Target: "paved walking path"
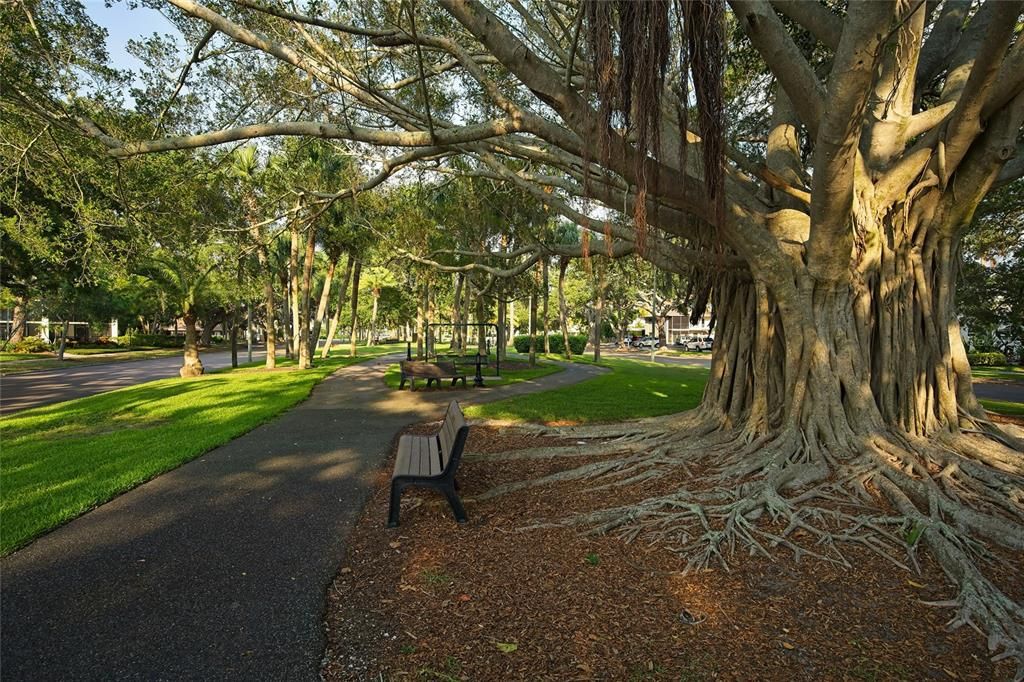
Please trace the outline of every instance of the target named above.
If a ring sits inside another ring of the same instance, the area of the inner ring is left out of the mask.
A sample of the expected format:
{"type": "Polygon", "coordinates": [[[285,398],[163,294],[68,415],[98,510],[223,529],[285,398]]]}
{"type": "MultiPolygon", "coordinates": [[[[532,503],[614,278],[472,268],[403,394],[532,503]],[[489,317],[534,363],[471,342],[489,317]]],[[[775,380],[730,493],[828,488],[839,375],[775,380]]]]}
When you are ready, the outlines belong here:
{"type": "Polygon", "coordinates": [[[398,430],[411,423],[441,416],[443,407],[453,396],[469,404],[580,382],[602,371],[591,366],[571,365],[563,372],[510,386],[460,391],[392,392],[381,383],[384,370],[393,357],[343,369],[321,383],[306,402],[259,428],[125,494],[41,538],[2,561],[0,661],[4,680],[100,679],[194,679],[317,680],[324,643],[322,627],[326,590],[343,558],[346,537],[370,493],[374,473],[381,465],[398,430]]]}

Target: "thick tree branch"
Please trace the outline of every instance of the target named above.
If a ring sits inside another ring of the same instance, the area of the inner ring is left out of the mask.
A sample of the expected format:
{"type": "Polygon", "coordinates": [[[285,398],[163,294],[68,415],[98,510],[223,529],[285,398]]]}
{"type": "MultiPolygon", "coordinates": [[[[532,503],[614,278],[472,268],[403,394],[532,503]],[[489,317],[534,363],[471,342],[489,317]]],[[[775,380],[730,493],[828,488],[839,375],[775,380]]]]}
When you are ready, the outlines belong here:
{"type": "Polygon", "coordinates": [[[817,136],[824,106],[824,90],[810,65],[804,57],[767,0],[730,0],[730,4],[738,17],[741,26],[788,95],[800,119],[813,136],[817,136]]]}
{"type": "Polygon", "coordinates": [[[803,0],[771,0],[771,4],[777,9],[807,30],[824,45],[833,50],[837,49],[841,38],[843,27],[842,19],[826,6],[816,2],[810,2],[803,0]]]}

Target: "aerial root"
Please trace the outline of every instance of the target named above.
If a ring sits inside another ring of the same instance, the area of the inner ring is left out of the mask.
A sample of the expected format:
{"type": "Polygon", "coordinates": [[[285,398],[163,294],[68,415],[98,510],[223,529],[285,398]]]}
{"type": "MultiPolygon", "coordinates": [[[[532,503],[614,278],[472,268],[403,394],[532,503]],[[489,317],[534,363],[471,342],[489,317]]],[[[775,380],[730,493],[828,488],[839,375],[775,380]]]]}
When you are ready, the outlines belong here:
{"type": "MultiPolygon", "coordinates": [[[[1024,662],[1024,610],[981,573],[977,561],[994,566],[1001,555],[991,553],[983,542],[999,544],[1019,556],[1024,549],[1024,459],[992,440],[962,435],[939,441],[916,440],[903,434],[870,435],[853,446],[820,446],[801,431],[784,431],[772,437],[754,436],[739,429],[698,434],[666,433],[664,421],[640,430],[637,423],[599,429],[601,435],[617,434],[619,440],[580,446],[588,454],[602,453],[611,457],[540,478],[501,485],[480,496],[486,499],[525,488],[569,481],[592,480],[591,490],[633,486],[701,465],[700,489],[685,489],[619,506],[582,512],[568,518],[537,521],[541,525],[573,526],[597,534],[613,533],[628,543],[639,539],[667,547],[686,561],[685,572],[716,565],[728,569],[730,558],[739,551],[769,557],[783,547],[797,558],[810,557],[848,567],[852,564],[842,548],[860,546],[906,570],[918,570],[917,546],[925,544],[960,591],[956,599],[941,604],[955,609],[951,628],[966,624],[986,632],[992,652],[1024,662]],[[898,509],[896,515],[879,510],[879,493],[898,509]]],[[[540,457],[543,449],[510,454],[516,458],[540,457]]]]}

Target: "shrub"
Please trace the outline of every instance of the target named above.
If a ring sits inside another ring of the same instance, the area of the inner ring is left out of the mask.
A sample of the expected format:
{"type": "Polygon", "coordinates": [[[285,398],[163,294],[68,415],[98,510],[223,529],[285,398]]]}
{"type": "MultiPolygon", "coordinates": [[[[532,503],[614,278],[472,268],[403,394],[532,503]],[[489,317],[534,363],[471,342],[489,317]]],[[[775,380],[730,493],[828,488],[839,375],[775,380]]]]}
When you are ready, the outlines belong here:
{"type": "Polygon", "coordinates": [[[11,350],[16,353],[34,353],[47,352],[52,350],[51,345],[42,338],[35,336],[25,338],[12,346],[11,350]]]}
{"type": "Polygon", "coordinates": [[[1007,357],[1001,352],[982,352],[980,353],[968,353],[968,359],[971,366],[1005,366],[1007,363],[1007,357]]]}
{"type": "MultiPolygon", "coordinates": [[[[584,353],[588,339],[588,335],[569,335],[569,343],[572,353],[576,355],[580,355],[584,353]]],[[[551,353],[556,354],[564,354],[564,337],[560,334],[549,334],[549,340],[551,353]]],[[[529,353],[529,335],[519,335],[513,338],[513,345],[517,352],[524,353],[529,353]]],[[[544,347],[543,334],[537,335],[536,348],[538,352],[543,352],[544,347]]]]}
{"type": "Polygon", "coordinates": [[[164,348],[182,348],[184,341],[182,337],[167,335],[129,333],[118,337],[117,344],[124,346],[148,346],[164,348]]]}

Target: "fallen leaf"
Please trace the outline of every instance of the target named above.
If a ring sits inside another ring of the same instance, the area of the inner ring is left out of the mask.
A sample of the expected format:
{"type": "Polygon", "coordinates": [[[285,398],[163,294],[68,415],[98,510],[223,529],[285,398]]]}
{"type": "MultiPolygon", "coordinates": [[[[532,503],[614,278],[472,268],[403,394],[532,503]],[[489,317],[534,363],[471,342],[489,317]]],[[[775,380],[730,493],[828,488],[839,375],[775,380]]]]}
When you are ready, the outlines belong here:
{"type": "Polygon", "coordinates": [[[782,642],[783,649],[784,648],[788,650],[792,650],[795,648],[794,645],[788,642],[782,642]]]}
{"type": "Polygon", "coordinates": [[[466,602],[470,601],[472,598],[470,595],[466,594],[462,594],[458,596],[459,601],[466,602]]]}
{"type": "Polygon", "coordinates": [[[352,573],[352,569],[349,567],[344,567],[339,571],[343,574],[348,574],[352,573]]]}
{"type": "Polygon", "coordinates": [[[923,584],[908,579],[906,582],[911,586],[917,588],[925,588],[926,586],[927,585],[923,584]]]}
{"type": "Polygon", "coordinates": [[[503,653],[511,653],[516,651],[518,647],[516,643],[512,643],[496,642],[496,648],[503,653]]]}
{"type": "Polygon", "coordinates": [[[400,548],[401,544],[401,543],[397,541],[389,542],[389,546],[394,549],[400,548]]]}

